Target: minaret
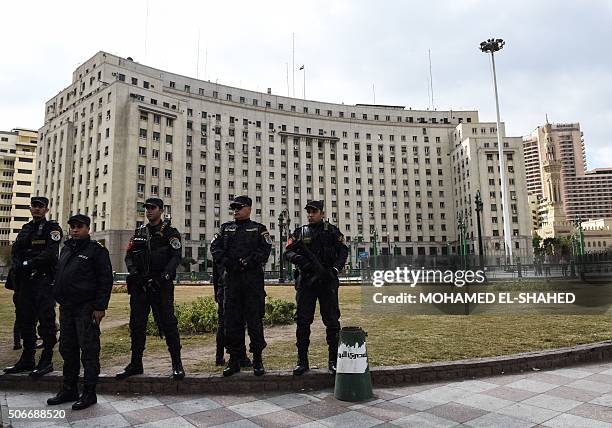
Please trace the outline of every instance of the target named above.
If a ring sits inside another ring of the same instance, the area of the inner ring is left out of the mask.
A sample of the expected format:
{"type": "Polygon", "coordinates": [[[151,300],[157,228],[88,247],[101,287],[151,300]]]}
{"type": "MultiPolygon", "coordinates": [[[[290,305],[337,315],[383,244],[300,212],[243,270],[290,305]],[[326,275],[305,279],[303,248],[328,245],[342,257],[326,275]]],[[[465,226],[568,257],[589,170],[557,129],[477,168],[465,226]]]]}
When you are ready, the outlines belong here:
{"type": "Polygon", "coordinates": [[[547,224],[553,236],[567,228],[567,218],[564,209],[561,188],[561,173],[562,165],[561,161],[557,159],[555,146],[551,136],[551,125],[547,122],[543,129],[544,133],[544,142],[545,154],[542,167],[543,171],[543,184],[544,202],[547,213],[547,224]]]}

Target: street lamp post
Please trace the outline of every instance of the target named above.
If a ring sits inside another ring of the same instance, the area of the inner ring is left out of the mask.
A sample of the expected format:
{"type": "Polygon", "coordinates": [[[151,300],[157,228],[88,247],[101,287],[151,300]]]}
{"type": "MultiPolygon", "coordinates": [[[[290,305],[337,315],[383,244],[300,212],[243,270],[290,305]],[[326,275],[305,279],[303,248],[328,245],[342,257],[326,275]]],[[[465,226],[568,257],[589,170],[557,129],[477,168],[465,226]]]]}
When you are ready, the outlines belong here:
{"type": "Polygon", "coordinates": [[[478,238],[479,258],[479,262],[480,268],[482,271],[484,264],[484,254],[482,237],[481,224],[481,220],[480,216],[483,209],[483,203],[481,198],[480,191],[478,190],[475,197],[475,203],[476,207],[475,209],[477,218],[478,238]]]}
{"type": "Polygon", "coordinates": [[[461,260],[462,267],[465,267],[465,262],[466,250],[465,245],[466,241],[465,232],[465,224],[462,215],[458,213],[457,217],[459,233],[459,249],[461,260]]]}
{"type": "Polygon", "coordinates": [[[290,220],[288,211],[286,209],[280,212],[278,219],[279,227],[279,241],[280,245],[279,252],[279,283],[283,283],[285,280],[285,273],[283,268],[284,263],[283,254],[283,246],[285,237],[287,237],[289,232],[290,220]]]}
{"type": "Polygon", "coordinates": [[[510,226],[508,206],[508,186],[506,180],[506,176],[505,163],[501,133],[499,103],[494,55],[494,53],[500,50],[504,47],[505,43],[502,39],[489,39],[480,43],[480,51],[491,54],[491,60],[496,111],[497,134],[499,163],[501,184],[502,210],[504,241],[506,259],[506,263],[512,264],[512,247],[510,231],[510,226]]]}

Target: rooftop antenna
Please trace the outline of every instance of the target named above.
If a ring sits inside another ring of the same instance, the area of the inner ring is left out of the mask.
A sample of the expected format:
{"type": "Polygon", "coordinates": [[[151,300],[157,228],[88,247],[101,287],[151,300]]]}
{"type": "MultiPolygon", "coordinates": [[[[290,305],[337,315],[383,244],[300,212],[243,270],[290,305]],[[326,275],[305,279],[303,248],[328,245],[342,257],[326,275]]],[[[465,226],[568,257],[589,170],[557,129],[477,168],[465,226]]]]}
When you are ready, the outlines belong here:
{"type": "Polygon", "coordinates": [[[372,86],[373,96],[373,103],[375,106],[376,102],[375,91],[375,86],[373,82],[372,86]]]}
{"type": "Polygon", "coordinates": [[[293,94],[294,99],[295,97],[295,33],[292,33],[292,78],[293,94]]]}
{"type": "Polygon", "coordinates": [[[286,63],[286,75],[287,93],[288,98],[290,95],[289,76],[288,73],[288,63],[286,63]]]}
{"type": "Polygon", "coordinates": [[[200,52],[200,29],[198,29],[198,38],[197,47],[196,74],[196,78],[199,79],[199,70],[200,52]]]}
{"type": "Polygon", "coordinates": [[[146,0],[146,13],[145,24],[144,45],[144,53],[145,63],[147,59],[147,49],[148,29],[149,9],[149,0],[146,0]]]}
{"type": "Polygon", "coordinates": [[[204,71],[204,75],[203,79],[205,80],[206,79],[207,71],[207,47],[205,50],[205,58],[204,71]]]}
{"type": "Polygon", "coordinates": [[[431,52],[430,48],[428,51],[429,63],[429,77],[431,96],[431,104],[432,110],[435,110],[434,97],[433,81],[432,72],[431,52]]]}

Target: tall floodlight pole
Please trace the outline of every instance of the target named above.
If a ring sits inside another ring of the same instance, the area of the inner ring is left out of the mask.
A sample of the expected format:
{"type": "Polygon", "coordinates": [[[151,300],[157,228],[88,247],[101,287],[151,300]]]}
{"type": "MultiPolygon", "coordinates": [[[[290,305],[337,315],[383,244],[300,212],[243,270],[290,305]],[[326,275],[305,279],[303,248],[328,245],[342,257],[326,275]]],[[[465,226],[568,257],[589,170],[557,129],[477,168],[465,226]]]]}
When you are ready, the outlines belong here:
{"type": "Polygon", "coordinates": [[[505,167],[505,160],[501,132],[499,104],[495,64],[494,53],[500,50],[504,47],[505,43],[502,39],[489,39],[480,43],[480,51],[491,54],[491,60],[496,111],[498,150],[501,185],[503,229],[505,253],[506,257],[506,263],[512,264],[513,260],[512,253],[512,247],[510,229],[510,220],[508,206],[508,186],[505,167]]]}

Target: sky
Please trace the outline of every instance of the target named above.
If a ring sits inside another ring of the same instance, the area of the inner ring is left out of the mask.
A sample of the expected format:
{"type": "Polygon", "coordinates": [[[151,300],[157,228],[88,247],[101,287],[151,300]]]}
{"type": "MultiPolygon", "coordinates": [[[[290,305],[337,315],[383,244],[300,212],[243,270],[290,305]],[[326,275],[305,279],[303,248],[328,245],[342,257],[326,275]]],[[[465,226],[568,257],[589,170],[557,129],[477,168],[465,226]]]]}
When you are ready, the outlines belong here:
{"type": "Polygon", "coordinates": [[[265,91],[269,86],[274,94],[303,96],[304,73],[297,68],[305,65],[306,99],[350,104],[371,103],[406,106],[415,109],[478,110],[481,121],[495,121],[495,109],[489,56],[479,51],[479,42],[492,37],[505,39],[507,45],[495,56],[502,118],[509,136],[525,136],[548,119],[552,123],[580,122],[585,139],[588,168],[612,167],[612,139],[609,132],[612,114],[612,1],[587,0],[581,1],[487,1],[467,0],[403,1],[397,0],[221,1],[145,0],[90,2],[57,0],[53,1],[3,2],[0,29],[2,52],[0,59],[0,131],[19,127],[37,129],[42,125],[45,102],[70,84],[73,69],[101,50],[164,70],[252,90],[265,91]],[[429,51],[431,55],[433,106],[429,92],[429,51]],[[294,58],[292,54],[293,36],[296,42],[294,58]]]}

